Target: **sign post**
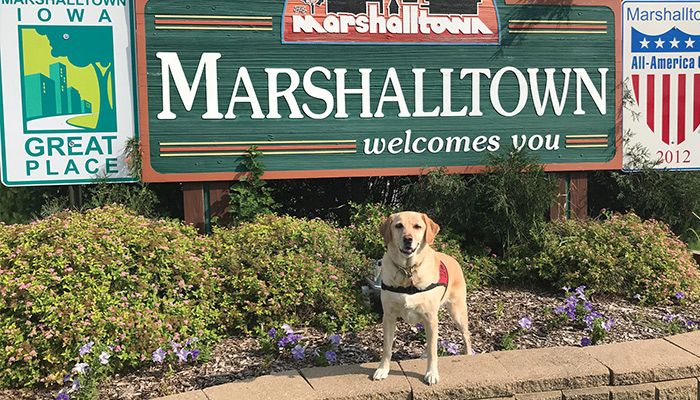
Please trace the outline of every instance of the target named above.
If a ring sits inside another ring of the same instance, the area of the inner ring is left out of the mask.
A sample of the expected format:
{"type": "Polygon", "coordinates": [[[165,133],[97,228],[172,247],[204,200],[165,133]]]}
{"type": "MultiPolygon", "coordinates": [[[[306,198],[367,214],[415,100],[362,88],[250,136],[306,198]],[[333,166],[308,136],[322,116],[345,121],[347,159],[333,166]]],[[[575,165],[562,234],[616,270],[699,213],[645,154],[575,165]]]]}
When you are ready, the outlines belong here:
{"type": "Polygon", "coordinates": [[[132,38],[132,7],[128,0],[80,0],[65,2],[35,2],[4,0],[0,4],[0,146],[2,161],[2,183],[8,186],[52,185],[93,183],[97,180],[111,182],[133,182],[124,161],[124,151],[127,141],[136,136],[135,115],[135,86],[132,38]]]}

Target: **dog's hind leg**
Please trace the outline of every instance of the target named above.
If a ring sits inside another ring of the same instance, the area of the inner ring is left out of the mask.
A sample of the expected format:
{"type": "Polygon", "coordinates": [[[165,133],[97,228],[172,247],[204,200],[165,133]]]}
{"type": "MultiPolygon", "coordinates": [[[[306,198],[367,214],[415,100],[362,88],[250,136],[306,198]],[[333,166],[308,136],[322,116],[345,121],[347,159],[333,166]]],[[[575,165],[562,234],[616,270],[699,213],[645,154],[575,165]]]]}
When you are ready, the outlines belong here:
{"type": "Polygon", "coordinates": [[[373,378],[375,380],[383,380],[389,375],[393,344],[396,328],[397,317],[389,315],[385,311],[383,318],[383,348],[382,357],[379,366],[375,372],[373,378]]]}
{"type": "Polygon", "coordinates": [[[447,302],[446,307],[451,318],[461,331],[465,343],[466,355],[473,355],[471,340],[471,337],[469,329],[468,310],[465,298],[458,298],[451,302],[447,302]]]}

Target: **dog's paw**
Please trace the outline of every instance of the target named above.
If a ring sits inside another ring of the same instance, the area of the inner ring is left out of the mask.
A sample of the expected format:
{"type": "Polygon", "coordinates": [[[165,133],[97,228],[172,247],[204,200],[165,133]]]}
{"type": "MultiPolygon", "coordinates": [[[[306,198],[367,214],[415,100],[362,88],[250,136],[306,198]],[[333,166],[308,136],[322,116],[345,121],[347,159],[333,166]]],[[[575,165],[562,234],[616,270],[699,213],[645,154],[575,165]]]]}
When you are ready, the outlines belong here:
{"type": "Polygon", "coordinates": [[[389,373],[389,368],[378,368],[375,372],[373,376],[373,380],[378,381],[378,380],[382,380],[387,378],[389,373]]]}
{"type": "Polygon", "coordinates": [[[436,371],[429,371],[425,374],[424,379],[425,383],[429,385],[433,385],[438,383],[440,378],[438,372],[436,371]]]}

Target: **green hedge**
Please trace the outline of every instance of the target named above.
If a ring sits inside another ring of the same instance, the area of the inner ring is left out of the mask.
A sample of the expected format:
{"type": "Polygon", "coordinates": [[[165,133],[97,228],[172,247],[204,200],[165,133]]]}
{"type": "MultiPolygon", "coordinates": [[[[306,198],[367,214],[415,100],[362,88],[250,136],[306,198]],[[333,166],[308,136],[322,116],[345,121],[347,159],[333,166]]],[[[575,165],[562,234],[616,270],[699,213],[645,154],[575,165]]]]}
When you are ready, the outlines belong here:
{"type": "Polygon", "coordinates": [[[67,211],[27,225],[2,226],[0,254],[0,386],[20,386],[59,383],[78,360],[78,348],[90,340],[103,345],[113,345],[123,349],[112,356],[111,365],[116,369],[140,366],[156,348],[179,336],[196,336],[205,342],[213,338],[214,334],[209,328],[217,318],[218,308],[212,304],[216,297],[216,277],[210,268],[202,268],[210,263],[210,240],[197,235],[194,229],[175,221],[151,220],[133,214],[120,207],[107,207],[80,213],[67,211]]]}
{"type": "Polygon", "coordinates": [[[235,228],[218,228],[213,232],[214,257],[224,279],[222,306],[226,327],[249,331],[261,331],[284,323],[316,326],[330,332],[352,330],[364,327],[372,318],[359,296],[360,291],[356,290],[357,283],[371,274],[370,262],[360,253],[353,248],[347,235],[340,229],[322,220],[307,220],[284,216],[264,215],[256,218],[253,222],[240,225],[235,228]]]}
{"type": "Polygon", "coordinates": [[[134,214],[121,207],[111,206],[84,212],[64,212],[27,225],[0,225],[0,388],[59,383],[79,360],[78,349],[90,341],[103,346],[112,345],[118,348],[109,360],[113,372],[151,364],[151,353],[159,347],[170,348],[168,341],[196,337],[204,348],[224,332],[248,332],[282,324],[311,325],[333,332],[362,328],[374,318],[360,298],[356,283],[370,274],[370,262],[355,249],[344,231],[324,221],[271,216],[265,216],[235,228],[219,229],[210,237],[198,235],[194,229],[178,221],[152,220],[134,214]]]}
{"type": "Polygon", "coordinates": [[[564,286],[574,287],[582,284],[597,292],[621,295],[631,298],[638,295],[644,301],[651,303],[661,303],[669,300],[677,293],[682,292],[689,298],[698,298],[700,294],[700,272],[685,243],[672,233],[666,224],[653,220],[642,221],[637,215],[631,213],[626,215],[614,214],[603,220],[553,222],[548,224],[533,238],[538,248],[533,256],[517,260],[513,264],[515,275],[522,279],[538,279],[557,288],[564,286]]]}
{"type": "MultiPolygon", "coordinates": [[[[115,205],[80,213],[67,211],[26,225],[0,225],[0,388],[59,383],[78,360],[78,348],[89,342],[117,346],[109,365],[113,372],[149,365],[151,353],[159,347],[169,348],[168,341],[197,337],[204,348],[224,332],[260,332],[284,323],[315,326],[329,332],[361,329],[376,318],[361,299],[358,284],[373,272],[369,259],[381,257],[384,245],[378,228],[389,211],[373,204],[356,208],[355,225],[343,229],[325,221],[267,215],[233,228],[217,228],[211,237],[199,236],[194,229],[178,221],[146,219],[115,205]]],[[[509,260],[516,278],[544,281],[556,287],[584,284],[595,291],[633,296],[639,294],[647,302],[661,302],[682,291],[691,299],[700,296],[700,274],[685,245],[660,222],[644,221],[633,215],[614,215],[603,221],[551,223],[532,238],[537,247],[509,260]]],[[[470,287],[481,286],[505,260],[488,257],[465,257],[453,235],[442,231],[433,247],[456,257],[461,264],[470,287]]]]}

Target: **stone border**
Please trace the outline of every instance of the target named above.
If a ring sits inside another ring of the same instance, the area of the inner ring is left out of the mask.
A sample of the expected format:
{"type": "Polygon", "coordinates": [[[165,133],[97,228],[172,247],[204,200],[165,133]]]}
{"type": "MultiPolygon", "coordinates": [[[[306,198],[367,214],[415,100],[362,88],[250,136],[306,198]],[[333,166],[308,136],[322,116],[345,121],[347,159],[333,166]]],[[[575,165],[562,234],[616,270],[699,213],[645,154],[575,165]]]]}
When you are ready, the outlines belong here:
{"type": "Polygon", "coordinates": [[[700,330],[667,338],[618,343],[585,348],[561,347],[498,352],[467,356],[444,357],[440,359],[440,384],[428,387],[422,381],[426,360],[409,360],[392,363],[390,376],[385,380],[377,383],[370,380],[377,363],[311,368],[274,374],[253,379],[160,398],[159,400],[370,400],[376,399],[407,400],[440,399],[478,400],[482,399],[549,400],[700,400],[700,330]]]}

